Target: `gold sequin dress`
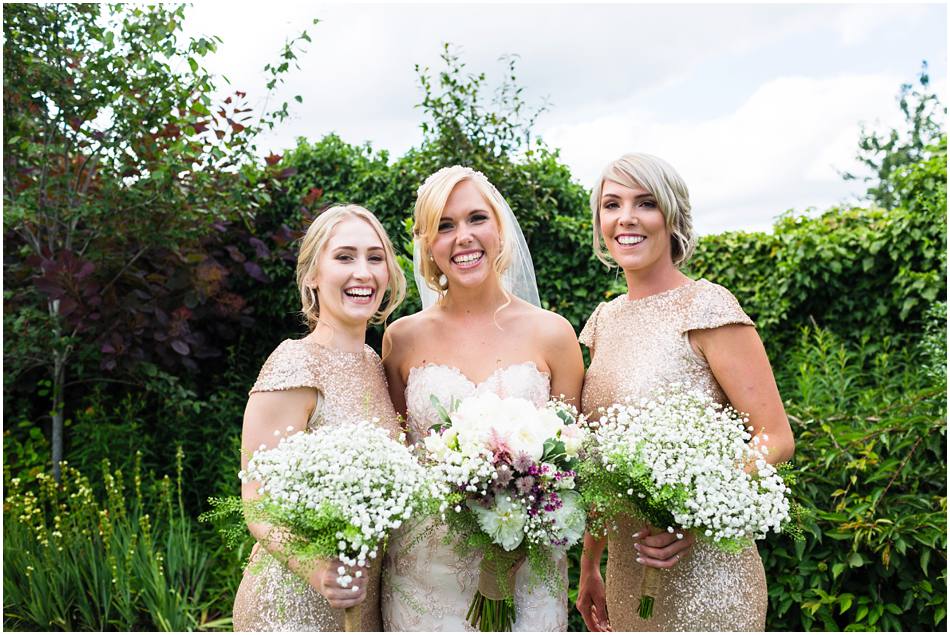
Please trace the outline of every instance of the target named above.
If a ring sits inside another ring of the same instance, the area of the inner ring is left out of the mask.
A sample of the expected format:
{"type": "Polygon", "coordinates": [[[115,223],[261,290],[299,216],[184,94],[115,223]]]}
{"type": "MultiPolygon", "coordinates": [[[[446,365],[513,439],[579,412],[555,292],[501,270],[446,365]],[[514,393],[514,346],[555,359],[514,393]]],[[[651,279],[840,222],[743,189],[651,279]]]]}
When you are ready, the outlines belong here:
{"type": "MultiPolygon", "coordinates": [[[[367,345],[361,352],[346,352],[324,347],[309,337],[299,340],[286,340],[279,345],[265,363],[251,392],[284,390],[303,387],[317,390],[317,404],[308,424],[308,428],[374,418],[395,437],[399,434],[397,419],[389,396],[382,364],[376,353],[367,345]]],[[[343,609],[331,609],[326,598],[256,544],[235,598],[233,613],[234,631],[344,631],[343,609]]],[[[381,631],[379,584],[381,558],[377,558],[370,571],[366,599],[362,606],[362,631],[381,631]]]]}
{"type": "MultiPolygon", "coordinates": [[[[728,324],[754,324],[728,290],[703,279],[635,301],[625,295],[598,306],[581,332],[580,341],[591,349],[591,359],[582,394],[583,411],[596,418],[595,410],[629,398],[639,399],[673,382],[710,391],[720,404],[728,401],[705,360],[692,349],[687,337],[690,330],[714,328],[728,324]]],[[[698,541],[672,569],[656,569],[654,611],[649,621],[638,617],[639,593],[644,567],[636,563],[632,537],[644,524],[628,517],[609,532],[606,588],[608,615],[613,631],[762,631],[765,627],[767,591],[763,565],[755,546],[732,556],[698,541]]]]}

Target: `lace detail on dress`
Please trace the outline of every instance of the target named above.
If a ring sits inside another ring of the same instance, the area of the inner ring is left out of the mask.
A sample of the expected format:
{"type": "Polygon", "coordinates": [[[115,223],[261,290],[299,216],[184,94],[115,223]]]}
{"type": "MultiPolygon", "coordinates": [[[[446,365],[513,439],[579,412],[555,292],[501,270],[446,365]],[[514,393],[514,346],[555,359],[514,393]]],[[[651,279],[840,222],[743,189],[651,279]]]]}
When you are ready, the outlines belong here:
{"type": "Polygon", "coordinates": [[[496,370],[484,380],[478,383],[472,381],[457,368],[441,364],[429,364],[411,369],[407,380],[406,397],[409,441],[413,444],[426,436],[430,427],[439,421],[439,416],[430,398],[434,395],[447,409],[453,400],[467,397],[474,394],[494,393],[503,398],[516,397],[526,399],[539,406],[547,402],[550,394],[550,375],[539,370],[534,362],[529,361],[503,367],[496,370]]]}
{"type": "MultiPolygon", "coordinates": [[[[446,530],[437,519],[416,518],[394,534],[387,550],[382,581],[382,602],[383,626],[386,631],[472,631],[465,617],[477,586],[479,554],[472,552],[461,558],[445,540],[446,530]]],[[[431,364],[411,369],[407,382],[406,397],[410,441],[414,443],[423,438],[439,418],[429,396],[434,395],[447,407],[452,400],[491,391],[499,396],[525,398],[541,407],[550,397],[550,377],[530,361],[500,368],[479,383],[471,381],[457,368],[440,364],[431,364]]],[[[519,569],[515,582],[515,597],[518,608],[518,618],[513,627],[514,631],[565,631],[567,627],[567,595],[552,596],[526,565],[519,569]]],[[[562,555],[555,564],[567,581],[567,557],[562,555]]]]}

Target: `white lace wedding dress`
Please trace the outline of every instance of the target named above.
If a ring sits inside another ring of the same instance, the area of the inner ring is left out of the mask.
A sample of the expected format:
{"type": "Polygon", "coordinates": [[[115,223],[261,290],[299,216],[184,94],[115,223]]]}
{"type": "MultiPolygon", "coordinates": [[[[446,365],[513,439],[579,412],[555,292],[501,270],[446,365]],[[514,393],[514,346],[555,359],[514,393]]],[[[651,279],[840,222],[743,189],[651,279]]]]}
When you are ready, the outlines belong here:
{"type": "MultiPolygon", "coordinates": [[[[477,587],[480,557],[476,552],[461,558],[450,544],[444,543],[445,529],[437,519],[420,519],[408,524],[391,539],[383,566],[381,600],[383,627],[387,631],[473,631],[465,618],[477,587]]],[[[406,394],[410,443],[415,443],[425,436],[430,426],[440,420],[429,398],[434,394],[443,404],[475,394],[493,392],[502,397],[518,397],[527,399],[540,406],[547,402],[550,392],[550,377],[539,370],[532,361],[498,369],[482,383],[475,384],[454,367],[431,364],[410,370],[406,394]]],[[[517,616],[513,631],[565,631],[567,627],[567,593],[552,596],[526,563],[518,571],[515,584],[515,600],[517,616]]],[[[567,578],[567,558],[562,555],[557,563],[566,585],[567,578]]]]}

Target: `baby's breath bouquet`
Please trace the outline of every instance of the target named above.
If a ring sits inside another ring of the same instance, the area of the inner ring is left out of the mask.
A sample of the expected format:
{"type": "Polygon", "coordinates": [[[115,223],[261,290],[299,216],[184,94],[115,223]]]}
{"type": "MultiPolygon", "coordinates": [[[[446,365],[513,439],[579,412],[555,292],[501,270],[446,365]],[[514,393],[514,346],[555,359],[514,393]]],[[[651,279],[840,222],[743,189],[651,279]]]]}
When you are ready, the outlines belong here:
{"type": "MultiPolygon", "coordinates": [[[[676,526],[696,531],[697,537],[726,552],[739,552],[772,531],[779,532],[790,518],[789,491],[777,469],[765,461],[768,450],[753,433],[746,417],[715,402],[709,393],[685,390],[675,384],[650,399],[608,407],[590,439],[587,457],[578,470],[585,482],[584,497],[592,512],[591,532],[603,536],[607,523],[620,514],[637,517],[673,532],[676,526]]],[[[654,600],[651,588],[653,569],[646,568],[638,613],[646,620],[652,615],[654,600]]]]}
{"type": "MultiPolygon", "coordinates": [[[[416,512],[427,510],[439,491],[409,449],[389,436],[385,430],[370,422],[362,421],[297,433],[281,439],[276,447],[267,449],[263,446],[252,455],[246,468],[239,475],[243,482],[258,481],[260,498],[242,505],[248,521],[270,523],[278,534],[283,555],[305,563],[337,558],[347,567],[363,567],[378,555],[390,533],[416,512]]],[[[359,606],[346,610],[346,631],[359,630],[359,606]]],[[[349,574],[347,568],[339,567],[337,580],[342,586],[366,584],[349,574]]]]}
{"type": "Polygon", "coordinates": [[[433,401],[444,423],[433,428],[424,440],[426,462],[443,488],[442,514],[450,529],[449,536],[460,550],[478,549],[483,553],[478,589],[466,617],[471,625],[483,631],[510,631],[516,618],[513,597],[515,572],[525,559],[548,588],[555,592],[565,585],[555,565],[555,557],[583,537],[586,517],[576,487],[574,467],[585,435],[572,406],[553,400],[540,409],[526,399],[501,398],[491,392],[458,401],[449,413],[434,397],[433,401]]]}

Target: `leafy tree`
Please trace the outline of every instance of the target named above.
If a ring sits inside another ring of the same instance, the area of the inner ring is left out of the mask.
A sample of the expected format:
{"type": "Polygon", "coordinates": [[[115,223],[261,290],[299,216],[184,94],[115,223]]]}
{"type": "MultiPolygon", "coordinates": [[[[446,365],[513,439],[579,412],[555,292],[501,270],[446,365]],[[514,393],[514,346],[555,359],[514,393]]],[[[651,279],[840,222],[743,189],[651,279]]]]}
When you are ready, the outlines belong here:
{"type": "MultiPolygon", "coordinates": [[[[904,206],[906,202],[897,187],[895,178],[902,168],[917,163],[923,159],[927,152],[927,147],[936,143],[944,132],[942,121],[947,111],[931,88],[927,62],[923,61],[916,88],[912,83],[902,84],[897,98],[905,123],[905,130],[892,129],[885,132],[869,131],[863,123],[857,159],[873,173],[862,179],[869,184],[867,196],[872,202],[887,209],[904,206]]],[[[846,180],[858,180],[859,176],[847,172],[842,175],[846,180]]]]}
{"type": "Polygon", "coordinates": [[[421,124],[425,139],[425,149],[432,155],[449,159],[467,158],[469,162],[477,158],[509,159],[524,148],[530,149],[530,136],[537,117],[545,110],[545,106],[532,107],[523,99],[524,88],[518,84],[516,73],[517,55],[501,57],[506,67],[505,76],[496,88],[494,99],[485,98],[486,73],[465,73],[466,65],[451,44],[445,42],[440,56],[445,68],[438,73],[437,80],[430,76],[430,68],[416,65],[415,69],[423,92],[423,100],[416,106],[422,109],[425,118],[421,124]]]}
{"type": "MultiPolygon", "coordinates": [[[[63,449],[65,390],[70,364],[102,360],[104,370],[116,367],[114,356],[132,345],[122,332],[153,319],[162,327],[147,332],[161,353],[195,366],[189,357],[215,353],[187,327],[191,310],[220,291],[226,268],[201,253],[201,237],[214,226],[243,219],[266,201],[265,183],[249,166],[253,159],[255,133],[285,117],[287,108],[255,118],[240,90],[216,104],[214,78],[201,66],[201,58],[214,51],[219,39],[200,37],[181,42],[182,5],[111,7],[94,4],[21,4],[4,7],[4,120],[3,124],[5,277],[16,285],[4,296],[9,308],[33,308],[19,326],[36,334],[26,357],[5,355],[17,374],[39,366],[49,378],[53,470],[58,478],[63,449]],[[184,290],[197,280],[191,299],[163,308],[155,294],[184,290]],[[175,271],[189,257],[195,276],[175,271]]],[[[274,86],[295,56],[295,46],[307,33],[286,45],[282,64],[268,67],[274,86]]],[[[253,261],[242,264],[250,276],[267,280],[253,261]]]]}

